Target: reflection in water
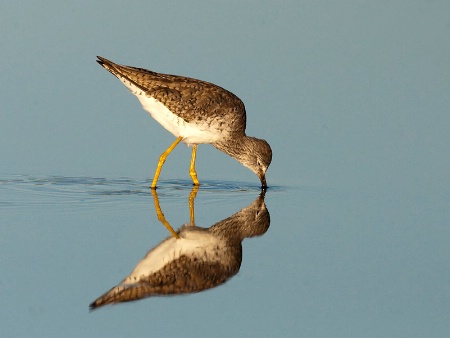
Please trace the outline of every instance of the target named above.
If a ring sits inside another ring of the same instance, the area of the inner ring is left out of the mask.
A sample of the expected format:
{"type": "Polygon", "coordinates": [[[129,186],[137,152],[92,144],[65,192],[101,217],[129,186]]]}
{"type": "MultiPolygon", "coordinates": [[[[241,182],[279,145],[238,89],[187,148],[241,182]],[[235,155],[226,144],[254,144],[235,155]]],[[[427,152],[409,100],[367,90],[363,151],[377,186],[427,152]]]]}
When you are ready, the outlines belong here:
{"type": "Polygon", "coordinates": [[[266,232],[270,224],[270,216],[264,202],[264,192],[250,205],[231,216],[207,228],[196,227],[194,217],[194,199],[199,187],[194,187],[189,198],[190,212],[190,223],[184,225],[177,231],[173,230],[165,218],[160,208],[156,191],[152,190],[158,218],[167,228],[172,235],[150,250],[147,254],[137,265],[130,275],[119,284],[90,304],[90,310],[112,303],[132,301],[151,296],[193,293],[215,287],[227,281],[239,271],[242,259],[242,242],[244,238],[262,235],[266,232]]]}

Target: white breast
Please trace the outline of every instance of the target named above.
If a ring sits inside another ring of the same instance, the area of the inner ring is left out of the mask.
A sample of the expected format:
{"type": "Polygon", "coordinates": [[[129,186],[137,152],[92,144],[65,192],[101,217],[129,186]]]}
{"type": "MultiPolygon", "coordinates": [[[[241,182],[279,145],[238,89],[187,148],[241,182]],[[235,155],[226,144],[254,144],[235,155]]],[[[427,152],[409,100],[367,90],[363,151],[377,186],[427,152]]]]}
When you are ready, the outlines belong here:
{"type": "MultiPolygon", "coordinates": [[[[124,280],[124,284],[133,283],[144,277],[156,272],[161,269],[170,262],[179,258],[184,255],[201,260],[207,259],[211,261],[220,261],[221,257],[216,256],[213,249],[225,247],[225,242],[222,240],[205,231],[185,231],[180,233],[181,238],[177,239],[170,237],[151,250],[147,254],[137,265],[130,275],[124,280]],[[212,254],[207,254],[212,252],[212,254]]],[[[220,252],[226,250],[218,250],[220,252]]]]}
{"type": "Polygon", "coordinates": [[[211,129],[209,125],[205,123],[199,125],[187,122],[172,112],[162,103],[156,99],[147,95],[138,87],[124,78],[120,79],[123,83],[139,100],[144,108],[155,120],[176,137],[183,136],[183,141],[188,144],[212,143],[219,140],[222,137],[220,133],[211,129]]]}
{"type": "Polygon", "coordinates": [[[185,143],[190,144],[212,143],[220,139],[221,135],[219,132],[212,130],[209,125],[205,123],[201,124],[197,124],[189,123],[179,117],[167,108],[164,104],[152,97],[149,97],[145,95],[140,95],[138,98],[146,111],[150,113],[151,116],[167,130],[177,137],[182,136],[185,143]]]}

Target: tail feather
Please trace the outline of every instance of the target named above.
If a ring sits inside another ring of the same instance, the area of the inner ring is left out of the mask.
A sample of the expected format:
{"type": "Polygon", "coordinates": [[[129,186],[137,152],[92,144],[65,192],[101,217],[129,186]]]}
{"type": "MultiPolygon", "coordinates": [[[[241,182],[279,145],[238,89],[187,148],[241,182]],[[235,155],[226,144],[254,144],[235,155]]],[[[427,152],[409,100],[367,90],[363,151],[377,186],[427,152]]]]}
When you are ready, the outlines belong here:
{"type": "Polygon", "coordinates": [[[152,86],[160,87],[159,79],[162,75],[155,72],[141,68],[133,67],[124,65],[120,65],[100,56],[97,56],[98,60],[96,60],[100,65],[120,80],[132,93],[136,95],[136,87],[140,89],[140,91],[145,92],[151,89],[152,86]]]}
{"type": "Polygon", "coordinates": [[[91,311],[108,304],[112,304],[122,302],[134,301],[140,299],[153,293],[154,289],[150,284],[145,283],[141,283],[129,284],[124,285],[124,284],[117,285],[90,304],[89,307],[91,311]]]}
{"type": "Polygon", "coordinates": [[[113,74],[116,75],[118,65],[107,59],[100,56],[97,56],[98,60],[96,60],[101,66],[113,74]]]}

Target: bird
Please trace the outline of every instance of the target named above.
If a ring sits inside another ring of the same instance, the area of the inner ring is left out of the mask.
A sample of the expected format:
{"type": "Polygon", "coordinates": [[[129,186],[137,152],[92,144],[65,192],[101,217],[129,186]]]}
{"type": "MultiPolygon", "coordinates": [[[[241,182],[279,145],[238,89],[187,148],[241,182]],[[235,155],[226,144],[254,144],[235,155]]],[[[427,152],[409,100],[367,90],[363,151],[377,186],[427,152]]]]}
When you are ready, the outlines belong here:
{"type": "Polygon", "coordinates": [[[139,300],[147,297],[177,295],[195,293],[216,287],[226,282],[239,272],[242,260],[242,243],[243,239],[264,235],[270,226],[270,214],[264,202],[264,190],[253,203],[227,218],[207,228],[200,227],[187,223],[175,232],[177,236],[171,235],[149,251],[146,255],[136,266],[131,273],[118,284],[92,302],[89,307],[91,311],[99,308],[105,305],[139,300]]]}
{"type": "Polygon", "coordinates": [[[162,167],[171,151],[182,141],[192,148],[192,152],[189,173],[194,185],[200,185],[195,167],[198,144],[210,144],[230,156],[255,173],[259,178],[263,189],[267,189],[266,172],[272,160],[272,150],[267,141],[246,135],[246,112],[244,104],[237,96],[225,89],[209,82],[187,77],[153,72],[147,69],[117,64],[101,56],[97,56],[97,62],[121,81],[139,100],[145,110],[159,123],[176,137],[175,141],[161,154],[150,188],[155,189],[162,167]]]}

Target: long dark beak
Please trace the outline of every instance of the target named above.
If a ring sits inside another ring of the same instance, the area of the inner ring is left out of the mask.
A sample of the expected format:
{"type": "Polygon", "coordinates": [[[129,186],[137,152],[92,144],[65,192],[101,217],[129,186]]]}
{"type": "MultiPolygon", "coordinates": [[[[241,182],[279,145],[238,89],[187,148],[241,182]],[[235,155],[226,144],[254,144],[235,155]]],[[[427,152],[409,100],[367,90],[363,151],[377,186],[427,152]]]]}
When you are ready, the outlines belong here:
{"type": "Polygon", "coordinates": [[[260,176],[261,186],[262,189],[266,189],[268,188],[265,176],[265,174],[261,174],[260,176]]]}

